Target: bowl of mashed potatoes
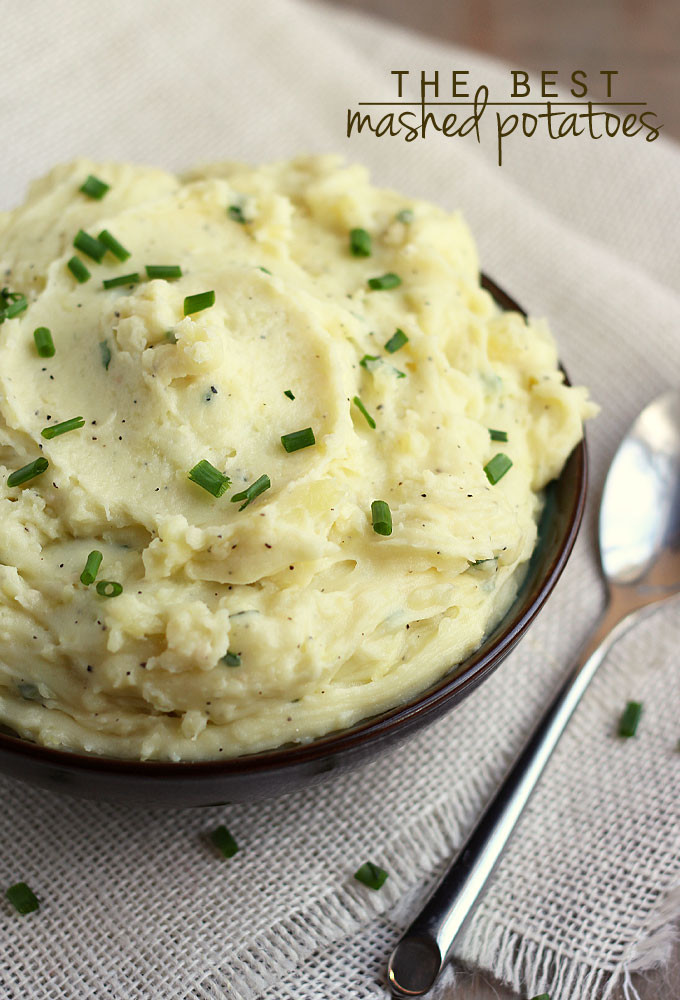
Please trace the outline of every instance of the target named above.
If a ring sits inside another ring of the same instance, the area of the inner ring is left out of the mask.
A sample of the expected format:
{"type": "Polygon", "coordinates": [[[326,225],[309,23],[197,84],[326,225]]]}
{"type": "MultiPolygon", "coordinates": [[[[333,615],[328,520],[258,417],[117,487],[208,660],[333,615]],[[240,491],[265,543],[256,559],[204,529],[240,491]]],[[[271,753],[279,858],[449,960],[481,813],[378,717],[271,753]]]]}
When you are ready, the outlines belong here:
{"type": "Polygon", "coordinates": [[[60,166],[32,185],[24,204],[1,217],[3,282],[0,309],[0,767],[18,777],[81,794],[160,804],[199,804],[285,792],[336,768],[351,766],[442,714],[498,664],[542,606],[569,554],[581,516],[585,489],[584,420],[595,412],[585,389],[568,385],[546,323],[530,319],[480,273],[474,241],[460,215],[371,185],[366,169],[327,155],[258,166],[220,163],[179,176],[147,167],[84,161],[60,166]]]}

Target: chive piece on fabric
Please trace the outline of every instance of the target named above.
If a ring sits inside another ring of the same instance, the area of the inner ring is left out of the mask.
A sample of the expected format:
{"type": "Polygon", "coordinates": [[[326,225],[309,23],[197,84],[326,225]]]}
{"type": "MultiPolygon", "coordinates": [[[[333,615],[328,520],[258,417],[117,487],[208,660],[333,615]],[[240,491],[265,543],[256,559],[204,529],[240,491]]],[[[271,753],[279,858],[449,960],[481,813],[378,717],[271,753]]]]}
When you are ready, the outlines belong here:
{"type": "Polygon", "coordinates": [[[89,175],[85,181],[81,186],[79,190],[91,198],[99,200],[105,195],[110,188],[108,184],[93,175],[89,175]]]}
{"type": "Polygon", "coordinates": [[[309,427],[293,432],[281,436],[281,441],[286,452],[290,453],[307,447],[315,444],[315,437],[312,429],[309,427]]]}
{"type": "Polygon", "coordinates": [[[350,251],[353,256],[360,257],[367,257],[371,256],[372,248],[370,235],[365,229],[359,228],[354,228],[350,230],[349,239],[350,251]]]}
{"type": "Polygon", "coordinates": [[[361,883],[374,890],[379,890],[388,878],[388,874],[385,870],[371,862],[365,862],[354,874],[354,878],[361,883]]]}
{"type": "Polygon", "coordinates": [[[108,230],[104,229],[98,235],[97,239],[119,260],[123,262],[129,258],[131,254],[108,230]]]}
{"type": "Polygon", "coordinates": [[[391,535],[392,531],[392,520],[391,511],[388,504],[384,501],[378,500],[374,500],[371,505],[371,509],[373,530],[380,535],[387,536],[391,535]]]}
{"type": "Polygon", "coordinates": [[[128,285],[137,284],[140,280],[140,276],[138,272],[134,272],[125,275],[121,275],[113,278],[103,280],[103,287],[107,289],[128,285]]]}
{"type": "Polygon", "coordinates": [[[156,278],[168,280],[176,279],[182,277],[182,270],[180,265],[146,265],[145,269],[148,278],[152,279],[156,278]]]}
{"type": "Polygon", "coordinates": [[[382,275],[368,279],[368,284],[371,289],[376,290],[389,290],[401,285],[402,281],[400,277],[397,274],[389,272],[382,275]]]}
{"type": "Polygon", "coordinates": [[[51,332],[47,327],[37,327],[34,332],[34,339],[38,355],[44,358],[53,357],[55,354],[55,347],[51,332]]]}
{"type": "Polygon", "coordinates": [[[81,229],[76,235],[73,242],[74,247],[97,262],[101,261],[108,248],[96,238],[90,235],[81,229]]]}
{"type": "Polygon", "coordinates": [[[222,658],[222,662],[224,662],[226,666],[231,667],[236,667],[241,665],[241,659],[239,654],[233,653],[231,651],[227,651],[227,652],[222,658]]]}
{"type": "Polygon", "coordinates": [[[489,432],[490,438],[493,441],[508,442],[508,435],[506,431],[498,430],[489,428],[489,432]]]}
{"type": "Polygon", "coordinates": [[[414,212],[410,209],[401,209],[396,215],[396,219],[404,224],[408,224],[412,222],[414,217],[414,212]]]}
{"type": "Polygon", "coordinates": [[[6,890],[6,897],[21,916],[38,910],[40,905],[37,898],[27,884],[22,881],[13,885],[6,890]]]}
{"type": "Polygon", "coordinates": [[[512,466],[512,461],[504,453],[497,453],[484,467],[484,471],[490,483],[494,485],[505,475],[512,466]]]}
{"type": "Polygon", "coordinates": [[[372,429],[376,429],[376,423],[373,417],[369,414],[361,400],[358,396],[353,396],[353,402],[357,407],[365,418],[367,422],[372,429]]]}
{"type": "Polygon", "coordinates": [[[214,305],[215,301],[215,292],[212,290],[185,297],[184,302],[184,317],[206,309],[214,305]]]}
{"type": "Polygon", "coordinates": [[[216,498],[220,497],[224,494],[231,484],[231,480],[217,469],[208,460],[201,460],[191,469],[188,475],[189,479],[197,484],[216,498]]]}
{"type": "Polygon", "coordinates": [[[7,485],[10,487],[19,486],[37,477],[45,472],[49,465],[47,459],[41,457],[10,474],[7,480],[7,485]]]}
{"type": "Polygon", "coordinates": [[[45,439],[50,440],[56,437],[74,430],[82,428],[85,423],[83,416],[78,416],[47,427],[43,428],[40,435],[45,439]]]}
{"type": "Polygon", "coordinates": [[[239,511],[243,510],[253,500],[271,487],[270,477],[265,474],[260,477],[243,491],[240,492],[231,497],[231,502],[246,501],[239,507],[239,511]]]}
{"type": "Polygon", "coordinates": [[[96,584],[96,590],[99,595],[106,598],[113,598],[119,596],[123,593],[123,588],[120,582],[103,580],[96,584]]]}
{"type": "Polygon", "coordinates": [[[74,256],[67,262],[67,266],[73,275],[79,283],[84,283],[92,276],[86,266],[77,256],[74,256]]]}
{"type": "Polygon", "coordinates": [[[88,586],[95,582],[103,557],[100,551],[94,550],[89,553],[86,564],[80,576],[80,580],[84,585],[88,586]]]}
{"type": "Polygon", "coordinates": [[[293,400],[296,398],[290,389],[284,391],[284,395],[288,397],[289,399],[293,400]]]}
{"type": "Polygon", "coordinates": [[[210,838],[214,846],[219,850],[223,857],[228,859],[234,856],[239,850],[238,846],[233,836],[231,835],[226,826],[221,825],[211,833],[210,838]]]}
{"type": "Polygon", "coordinates": [[[618,735],[623,738],[629,738],[634,737],[641,717],[642,709],[642,703],[629,700],[619,721],[618,731],[618,735]]]}
{"type": "Polygon", "coordinates": [[[108,371],[112,356],[108,341],[104,340],[99,343],[100,354],[103,367],[108,371]]]}
{"type": "Polygon", "coordinates": [[[384,345],[385,350],[390,353],[394,353],[404,346],[408,342],[408,338],[401,329],[397,328],[395,332],[384,345]]]}
{"type": "Polygon", "coordinates": [[[248,221],[244,215],[242,207],[235,204],[233,204],[228,207],[227,212],[229,218],[241,224],[245,224],[248,221]]]}

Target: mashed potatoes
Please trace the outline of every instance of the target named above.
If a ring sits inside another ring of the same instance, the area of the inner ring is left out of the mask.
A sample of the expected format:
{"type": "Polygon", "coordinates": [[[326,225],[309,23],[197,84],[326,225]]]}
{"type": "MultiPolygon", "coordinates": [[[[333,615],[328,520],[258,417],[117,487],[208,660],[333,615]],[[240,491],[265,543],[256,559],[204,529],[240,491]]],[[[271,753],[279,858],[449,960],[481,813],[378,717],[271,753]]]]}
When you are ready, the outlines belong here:
{"type": "Polygon", "coordinates": [[[193,759],[235,755],[320,736],[401,702],[472,652],[512,600],[520,572],[534,548],[541,488],[560,471],[592,409],[583,389],[565,387],[546,325],[500,312],[480,285],[475,246],[461,217],[371,186],[364,169],[321,156],[254,168],[227,163],[178,177],[151,168],[81,161],[57,168],[31,188],[26,204],[1,218],[4,321],[0,331],[0,722],[46,745],[135,758],[193,759]],[[385,502],[393,524],[373,523],[372,501],[385,502]],[[82,417],[50,438],[42,431],[82,417]],[[90,564],[95,582],[80,582],[91,552],[90,564]],[[110,186],[86,185],[88,174],[110,186]]]}

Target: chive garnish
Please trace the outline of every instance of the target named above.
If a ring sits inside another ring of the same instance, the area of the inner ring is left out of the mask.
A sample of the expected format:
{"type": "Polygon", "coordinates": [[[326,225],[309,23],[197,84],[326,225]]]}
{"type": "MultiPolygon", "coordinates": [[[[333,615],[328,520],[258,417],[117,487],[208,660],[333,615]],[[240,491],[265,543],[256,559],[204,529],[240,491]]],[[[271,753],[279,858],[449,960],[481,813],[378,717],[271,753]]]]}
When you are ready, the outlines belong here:
{"type": "Polygon", "coordinates": [[[104,229],[99,233],[97,238],[116,258],[122,262],[128,259],[132,254],[124,247],[120,243],[108,230],[104,229]]]}
{"type": "MultiPolygon", "coordinates": [[[[145,269],[148,278],[152,279],[156,278],[168,280],[176,279],[182,277],[182,270],[180,265],[146,265],[145,269]]],[[[187,315],[186,310],[184,315],[187,315]]]]}
{"type": "Polygon", "coordinates": [[[368,284],[371,289],[376,290],[387,290],[392,289],[400,285],[403,282],[397,274],[389,272],[382,275],[368,279],[368,284]]]}
{"type": "Polygon", "coordinates": [[[185,297],[184,302],[184,317],[211,307],[215,302],[215,292],[212,290],[185,297]]]}
{"type": "Polygon", "coordinates": [[[19,914],[24,915],[39,910],[39,901],[27,884],[22,881],[13,885],[6,890],[6,896],[19,914]]]}
{"type": "Polygon", "coordinates": [[[369,414],[361,400],[358,396],[353,396],[353,402],[357,407],[365,418],[367,422],[372,429],[376,429],[376,423],[373,417],[369,414]]]}
{"type": "Polygon", "coordinates": [[[231,484],[231,480],[217,469],[207,460],[201,460],[191,469],[188,475],[189,479],[197,484],[216,498],[220,497],[224,494],[231,484]]]}
{"type": "Polygon", "coordinates": [[[135,284],[139,282],[140,276],[138,272],[134,272],[125,275],[121,275],[113,278],[103,280],[103,287],[106,289],[135,284]]]}
{"type": "Polygon", "coordinates": [[[67,266],[78,282],[83,283],[87,281],[91,276],[89,271],[83,262],[77,256],[73,256],[67,263],[67,266]]]}
{"type": "Polygon", "coordinates": [[[107,370],[108,370],[112,357],[110,348],[108,344],[108,341],[104,340],[99,343],[100,352],[102,365],[107,370]]]}
{"type": "Polygon", "coordinates": [[[542,994],[537,996],[531,999],[534,1000],[550,1000],[550,998],[549,994],[545,993],[542,994]]]}
{"type": "Polygon", "coordinates": [[[495,441],[508,442],[508,437],[507,432],[501,430],[497,430],[489,428],[489,433],[491,441],[495,441]]]}
{"type": "Polygon", "coordinates": [[[113,598],[119,596],[123,593],[123,587],[119,582],[102,580],[96,584],[96,590],[99,595],[106,598],[113,598]]]}
{"type": "Polygon", "coordinates": [[[630,738],[635,736],[637,728],[642,712],[642,705],[640,702],[630,701],[627,704],[619,722],[618,735],[624,738],[630,738]]]}
{"type": "Polygon", "coordinates": [[[212,842],[225,858],[232,858],[238,851],[238,846],[235,840],[228,830],[226,826],[222,825],[213,831],[210,837],[212,842]]]}
{"type": "Polygon", "coordinates": [[[380,356],[376,356],[365,354],[360,360],[359,364],[367,370],[370,370],[368,366],[370,362],[380,362],[381,360],[380,356]]]}
{"type": "Polygon", "coordinates": [[[290,399],[294,401],[295,397],[294,395],[290,389],[284,391],[284,395],[288,397],[290,399]]]}
{"type": "Polygon", "coordinates": [[[10,487],[21,485],[44,473],[48,467],[49,463],[44,457],[39,457],[32,462],[10,474],[7,480],[7,485],[10,487]]]}
{"type": "Polygon", "coordinates": [[[58,436],[83,427],[85,423],[84,417],[80,416],[43,428],[41,432],[41,436],[46,439],[50,440],[58,436]]]}
{"type": "Polygon", "coordinates": [[[372,522],[374,531],[380,535],[387,536],[392,533],[392,520],[391,511],[388,504],[384,501],[378,500],[374,500],[371,505],[372,522]]]}
{"type": "Polygon", "coordinates": [[[309,427],[293,432],[281,436],[281,441],[286,452],[290,453],[315,444],[315,437],[312,429],[309,427]]]}
{"type": "Polygon", "coordinates": [[[401,222],[405,224],[410,224],[413,220],[414,214],[411,209],[401,209],[396,215],[396,219],[401,222]]]}
{"type": "Polygon", "coordinates": [[[231,502],[246,501],[239,507],[239,511],[243,510],[253,500],[271,487],[270,477],[266,475],[262,475],[254,482],[243,491],[238,493],[231,497],[231,502]]]}
{"type": "Polygon", "coordinates": [[[26,310],[28,306],[27,300],[24,294],[19,292],[12,292],[7,288],[3,288],[0,294],[0,299],[2,302],[0,309],[0,323],[17,315],[26,310]]]}
{"type": "Polygon", "coordinates": [[[241,659],[239,654],[233,653],[228,651],[222,658],[222,662],[224,662],[226,666],[231,667],[241,666],[241,659]]]}
{"type": "Polygon", "coordinates": [[[350,230],[350,250],[351,254],[357,257],[367,257],[371,256],[372,249],[371,244],[371,236],[365,229],[359,228],[354,228],[350,230]]]}
{"type": "Polygon", "coordinates": [[[106,252],[106,246],[97,239],[81,229],[78,232],[73,242],[74,247],[97,262],[100,262],[106,252]]]}
{"type": "Polygon", "coordinates": [[[388,874],[385,870],[371,862],[365,862],[354,874],[354,878],[368,887],[374,890],[379,890],[388,878],[388,874]]]}
{"type": "Polygon", "coordinates": [[[94,550],[88,554],[86,564],[80,576],[80,580],[84,585],[88,586],[94,582],[98,573],[103,557],[100,551],[94,550]]]}
{"type": "Polygon", "coordinates": [[[404,346],[408,342],[408,338],[401,329],[398,328],[389,340],[385,343],[384,348],[390,353],[394,353],[404,346]]]}
{"type": "Polygon", "coordinates": [[[38,355],[44,358],[55,356],[55,347],[51,332],[47,327],[37,327],[34,332],[34,339],[38,355]]]}
{"type": "Polygon", "coordinates": [[[248,220],[245,217],[241,206],[233,204],[228,207],[227,212],[230,219],[244,225],[248,220]]]}
{"type": "Polygon", "coordinates": [[[271,276],[273,274],[270,270],[263,266],[258,266],[258,269],[264,273],[271,276]]]}
{"type": "Polygon", "coordinates": [[[91,198],[98,200],[102,198],[110,188],[110,186],[93,175],[89,175],[85,181],[81,186],[79,190],[91,198]]]}
{"type": "Polygon", "coordinates": [[[494,485],[505,475],[512,466],[512,462],[508,456],[503,453],[497,453],[484,467],[484,471],[490,483],[494,485]]]}

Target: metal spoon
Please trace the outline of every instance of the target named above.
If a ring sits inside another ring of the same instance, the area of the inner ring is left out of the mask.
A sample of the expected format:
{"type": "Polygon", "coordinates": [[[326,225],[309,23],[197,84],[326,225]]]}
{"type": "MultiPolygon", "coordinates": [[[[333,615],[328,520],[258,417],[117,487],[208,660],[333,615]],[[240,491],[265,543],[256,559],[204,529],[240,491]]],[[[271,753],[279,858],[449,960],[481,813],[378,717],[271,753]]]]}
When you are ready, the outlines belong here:
{"type": "Polygon", "coordinates": [[[388,977],[394,997],[423,996],[433,987],[449,956],[457,936],[476,903],[564,729],[596,671],[615,641],[650,607],[680,592],[680,394],[669,391],[644,408],[620,445],[608,473],[600,507],[599,539],[601,563],[608,589],[608,601],[601,619],[584,645],[577,662],[436,890],[395,948],[388,962],[388,977]]]}

